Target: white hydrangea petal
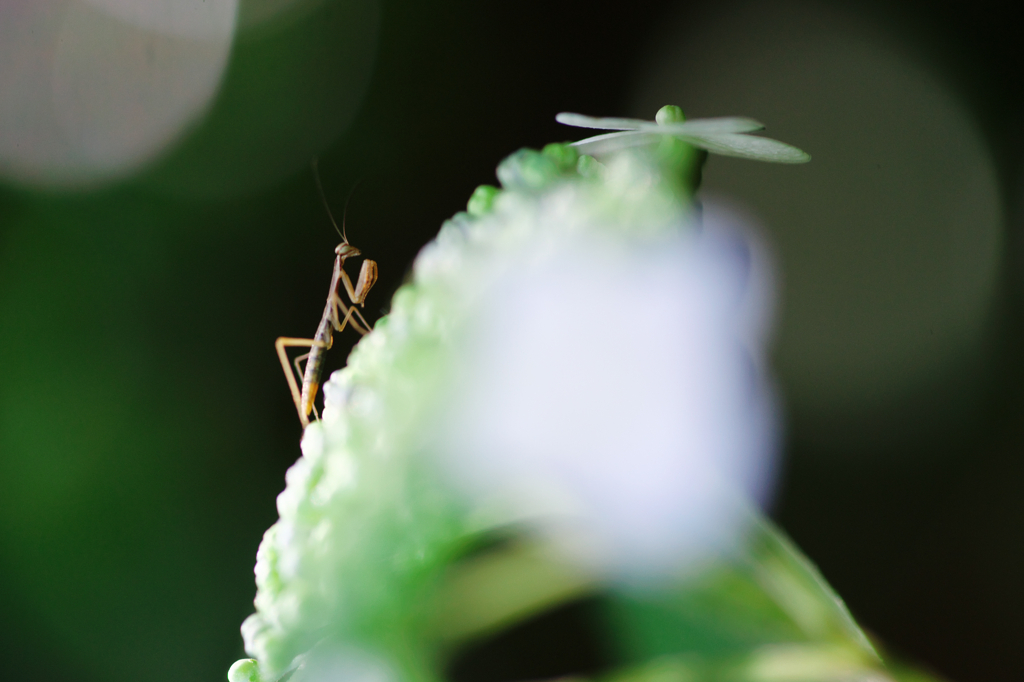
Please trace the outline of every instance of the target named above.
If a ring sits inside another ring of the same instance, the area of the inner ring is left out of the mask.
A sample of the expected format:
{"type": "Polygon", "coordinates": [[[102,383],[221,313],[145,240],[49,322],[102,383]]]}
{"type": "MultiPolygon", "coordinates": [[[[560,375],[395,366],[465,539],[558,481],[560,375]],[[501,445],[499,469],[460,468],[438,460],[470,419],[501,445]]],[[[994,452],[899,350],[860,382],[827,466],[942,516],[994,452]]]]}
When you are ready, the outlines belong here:
{"type": "MultiPolygon", "coordinates": [[[[479,505],[503,505],[507,519],[572,520],[592,536],[602,565],[631,573],[675,571],[688,562],[733,545],[744,531],[747,497],[763,498],[769,486],[775,445],[774,406],[753,350],[736,332],[743,327],[741,299],[749,284],[749,251],[731,249],[721,234],[711,231],[639,245],[579,231],[525,266],[507,273],[479,303],[473,333],[464,349],[463,381],[445,419],[441,449],[454,480],[479,505]]],[[[735,233],[732,241],[747,244],[735,233]]]]}

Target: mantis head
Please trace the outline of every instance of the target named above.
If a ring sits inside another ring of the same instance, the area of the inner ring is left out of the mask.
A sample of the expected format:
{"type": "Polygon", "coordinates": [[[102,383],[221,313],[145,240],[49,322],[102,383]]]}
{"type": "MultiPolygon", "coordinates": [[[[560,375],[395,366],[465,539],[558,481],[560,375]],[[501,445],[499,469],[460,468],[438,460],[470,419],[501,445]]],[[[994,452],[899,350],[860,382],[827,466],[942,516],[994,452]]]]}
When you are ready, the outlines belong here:
{"type": "Polygon", "coordinates": [[[361,253],[359,249],[353,246],[346,241],[344,241],[337,246],[335,250],[336,254],[344,260],[344,259],[361,255],[361,253]]]}

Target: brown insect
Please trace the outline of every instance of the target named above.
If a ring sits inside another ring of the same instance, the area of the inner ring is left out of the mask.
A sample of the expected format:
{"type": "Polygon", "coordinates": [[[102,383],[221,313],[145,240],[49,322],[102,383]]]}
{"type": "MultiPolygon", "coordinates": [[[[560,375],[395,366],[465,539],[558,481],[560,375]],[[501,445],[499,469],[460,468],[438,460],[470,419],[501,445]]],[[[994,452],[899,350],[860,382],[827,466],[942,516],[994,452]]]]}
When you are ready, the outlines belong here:
{"type": "Polygon", "coordinates": [[[333,333],[342,331],[349,325],[364,336],[371,328],[358,308],[363,307],[367,294],[376,281],[378,274],[377,263],[372,260],[364,258],[355,286],[344,268],[345,261],[350,258],[361,256],[361,251],[349,243],[343,226],[339,229],[331,213],[322,189],[315,159],[312,164],[316,182],[320,195],[331,221],[343,241],[335,248],[336,258],[324,313],[313,339],[286,337],[279,337],[275,344],[302,426],[308,426],[310,412],[319,420],[314,403],[321,381],[325,365],[326,352],[333,345],[333,333]],[[310,351],[294,359],[294,373],[287,357],[286,347],[309,347],[310,351]],[[302,375],[301,389],[296,380],[296,375],[302,375]],[[342,286],[351,306],[342,298],[342,286]],[[304,371],[299,365],[306,360],[304,371]]]}

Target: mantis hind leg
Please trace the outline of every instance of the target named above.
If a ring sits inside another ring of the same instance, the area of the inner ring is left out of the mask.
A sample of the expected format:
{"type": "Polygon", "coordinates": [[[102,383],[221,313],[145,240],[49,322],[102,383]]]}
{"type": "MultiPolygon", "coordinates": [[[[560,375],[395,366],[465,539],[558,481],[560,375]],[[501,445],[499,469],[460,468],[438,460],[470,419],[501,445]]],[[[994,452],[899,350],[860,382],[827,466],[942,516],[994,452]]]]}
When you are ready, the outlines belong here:
{"type": "Polygon", "coordinates": [[[323,342],[310,339],[287,337],[279,337],[275,342],[275,346],[292,395],[295,406],[301,423],[305,428],[309,423],[309,418],[302,408],[302,399],[298,381],[296,379],[296,375],[301,375],[297,361],[309,357],[309,352],[296,359],[295,373],[293,372],[285,348],[290,347],[324,347],[328,346],[323,342]]]}
{"type": "Polygon", "coordinates": [[[304,376],[304,371],[300,364],[302,362],[308,359],[312,352],[308,352],[295,357],[292,361],[292,363],[295,369],[295,375],[299,377],[304,376]]]}

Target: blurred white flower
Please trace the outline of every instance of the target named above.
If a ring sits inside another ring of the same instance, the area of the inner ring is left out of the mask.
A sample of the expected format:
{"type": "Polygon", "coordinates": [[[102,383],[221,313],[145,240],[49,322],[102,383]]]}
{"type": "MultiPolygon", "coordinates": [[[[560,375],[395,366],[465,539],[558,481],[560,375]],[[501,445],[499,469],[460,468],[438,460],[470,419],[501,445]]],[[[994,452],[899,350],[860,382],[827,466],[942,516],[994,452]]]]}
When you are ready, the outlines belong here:
{"type": "Polygon", "coordinates": [[[324,643],[312,651],[289,679],[295,682],[396,682],[397,677],[392,667],[386,660],[364,649],[350,646],[331,645],[324,643]]]}
{"type": "Polygon", "coordinates": [[[543,256],[508,274],[484,294],[461,358],[462,377],[441,421],[445,470],[488,520],[527,521],[542,532],[558,533],[556,545],[589,568],[635,578],[678,573],[715,554],[728,551],[742,536],[750,501],[764,501],[770,487],[777,436],[775,406],[763,359],[771,297],[768,261],[732,217],[709,210],[700,229],[687,229],[675,237],[627,241],[601,233],[576,230],[543,256]]]}

